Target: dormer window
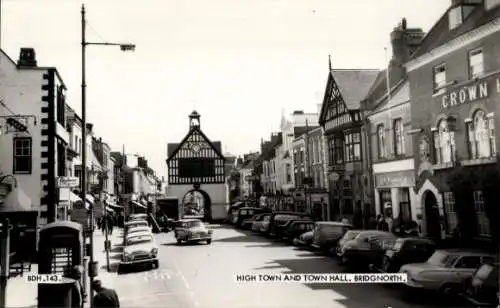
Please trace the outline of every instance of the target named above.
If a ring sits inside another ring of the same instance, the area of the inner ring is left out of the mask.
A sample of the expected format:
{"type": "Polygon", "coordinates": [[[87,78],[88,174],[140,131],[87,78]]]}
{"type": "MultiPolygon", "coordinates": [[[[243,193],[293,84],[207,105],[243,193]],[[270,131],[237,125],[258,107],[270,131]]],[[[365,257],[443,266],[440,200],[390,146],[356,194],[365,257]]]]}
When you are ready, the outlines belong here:
{"type": "Polygon", "coordinates": [[[494,8],[498,6],[499,4],[500,6],[500,0],[485,0],[485,6],[486,10],[489,10],[494,8]]]}
{"type": "Polygon", "coordinates": [[[462,21],[463,21],[462,6],[457,6],[459,7],[452,8],[449,12],[449,29],[452,30],[461,25],[462,21]]]}

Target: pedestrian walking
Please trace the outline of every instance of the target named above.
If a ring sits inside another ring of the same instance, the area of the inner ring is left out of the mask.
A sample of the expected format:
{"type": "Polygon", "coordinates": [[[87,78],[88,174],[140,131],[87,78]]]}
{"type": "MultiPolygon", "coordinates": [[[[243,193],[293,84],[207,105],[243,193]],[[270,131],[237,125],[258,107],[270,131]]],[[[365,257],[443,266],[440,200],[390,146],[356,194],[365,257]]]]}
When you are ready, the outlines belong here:
{"type": "Polygon", "coordinates": [[[94,280],[92,284],[92,288],[96,293],[93,299],[94,308],[119,308],[120,304],[118,295],[115,290],[108,288],[103,288],[101,280],[94,280]]]}
{"type": "Polygon", "coordinates": [[[110,215],[107,216],[108,230],[109,234],[112,235],[113,231],[114,224],[113,217],[110,215]]]}
{"type": "Polygon", "coordinates": [[[102,233],[104,236],[106,231],[107,233],[108,222],[106,218],[105,217],[101,217],[101,227],[102,233]]]}

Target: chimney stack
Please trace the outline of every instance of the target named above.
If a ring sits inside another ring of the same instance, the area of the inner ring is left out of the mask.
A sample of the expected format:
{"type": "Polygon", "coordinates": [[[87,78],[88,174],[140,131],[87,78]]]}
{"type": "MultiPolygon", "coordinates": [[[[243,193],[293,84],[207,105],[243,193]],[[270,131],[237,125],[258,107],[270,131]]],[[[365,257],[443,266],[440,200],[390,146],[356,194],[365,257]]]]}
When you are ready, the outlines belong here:
{"type": "Polygon", "coordinates": [[[419,46],[425,34],[421,28],[408,28],[406,18],[403,18],[401,23],[391,32],[392,58],[390,62],[391,76],[391,81],[397,81],[404,77],[406,73],[403,64],[407,62],[415,51],[419,46]]]}
{"type": "Polygon", "coordinates": [[[22,68],[37,67],[37,65],[36,56],[34,48],[24,47],[20,49],[20,53],[19,58],[17,62],[17,66],[18,68],[22,68]]]}
{"type": "Polygon", "coordinates": [[[86,128],[89,134],[90,133],[91,133],[93,129],[93,125],[92,123],[88,123],[86,124],[86,128]]]}

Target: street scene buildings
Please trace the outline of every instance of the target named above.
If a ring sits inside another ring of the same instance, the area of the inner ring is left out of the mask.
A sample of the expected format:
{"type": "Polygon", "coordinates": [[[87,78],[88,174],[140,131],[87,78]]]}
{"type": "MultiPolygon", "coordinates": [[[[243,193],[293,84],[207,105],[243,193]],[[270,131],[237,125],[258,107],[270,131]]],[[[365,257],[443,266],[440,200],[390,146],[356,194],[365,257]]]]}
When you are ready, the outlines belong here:
{"type": "MultiPolygon", "coordinates": [[[[66,84],[57,67],[40,65],[35,48],[22,47],[15,56],[0,48],[0,307],[105,307],[98,300],[107,297],[113,307],[330,307],[347,308],[370,307],[445,307],[498,305],[499,217],[500,180],[499,141],[495,127],[500,125],[500,0],[452,0],[446,10],[426,30],[403,16],[384,33],[390,44],[385,65],[338,65],[341,61],[325,53],[319,92],[298,108],[271,96],[268,100],[278,103],[282,114],[267,128],[260,118],[247,120],[246,109],[217,118],[199,105],[178,116],[185,121],[176,140],[161,140],[140,134],[134,122],[124,136],[132,141],[135,133],[152,147],[162,143],[161,160],[166,170],[154,169],[157,158],[149,148],[139,147],[145,154],[127,151],[135,145],[105,137],[121,119],[104,127],[86,113],[86,48],[91,45],[119,47],[121,51],[135,51],[134,43],[86,42],[87,19],[82,5],[82,64],[81,99],[73,99],[69,92],[75,81],[66,84]],[[278,277],[283,274],[321,273],[363,278],[366,283],[280,283],[279,278],[252,285],[237,281],[235,277],[254,275],[278,277]],[[224,121],[236,116],[251,122],[247,129],[259,132],[254,144],[244,144],[245,154],[226,150],[231,138],[220,138],[207,123],[220,121],[226,130],[234,129],[224,121]],[[60,280],[46,283],[39,277],[54,277],[60,280]],[[388,280],[399,288],[384,288],[388,280]],[[421,296],[411,296],[413,291],[423,292],[421,296]]],[[[143,106],[133,111],[158,125],[157,130],[173,130],[165,118],[154,119],[154,112],[143,106]]],[[[183,77],[161,73],[166,92],[172,91],[183,77]]],[[[198,99],[184,100],[175,96],[173,114],[198,99]]],[[[371,62],[369,52],[353,42],[349,49],[371,62]]],[[[207,96],[233,91],[232,86],[216,81],[222,85],[207,96]]],[[[158,105],[166,98],[154,95],[158,105]]],[[[244,72],[254,76],[263,72],[244,72]]]]}

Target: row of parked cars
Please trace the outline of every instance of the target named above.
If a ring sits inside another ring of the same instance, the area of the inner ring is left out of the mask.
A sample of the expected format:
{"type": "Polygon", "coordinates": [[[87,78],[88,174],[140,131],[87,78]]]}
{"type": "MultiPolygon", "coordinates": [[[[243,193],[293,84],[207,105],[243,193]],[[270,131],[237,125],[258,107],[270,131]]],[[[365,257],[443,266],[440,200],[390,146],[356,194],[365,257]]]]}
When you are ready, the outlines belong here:
{"type": "Polygon", "coordinates": [[[498,305],[498,277],[499,269],[497,256],[489,252],[465,249],[439,249],[434,241],[420,237],[401,237],[390,232],[375,230],[356,230],[348,222],[315,221],[310,215],[296,212],[273,212],[268,209],[245,207],[231,211],[230,222],[238,228],[250,230],[267,237],[280,239],[295,246],[314,250],[337,259],[342,266],[364,271],[369,270],[378,272],[397,273],[406,273],[409,281],[402,287],[408,291],[431,291],[465,299],[473,305],[498,305]]]}
{"type": "Polygon", "coordinates": [[[121,273],[132,267],[148,265],[152,268],[159,268],[158,251],[158,246],[157,246],[146,214],[132,214],[127,219],[124,225],[123,234],[123,250],[121,260],[118,266],[118,272],[121,273]]]}

